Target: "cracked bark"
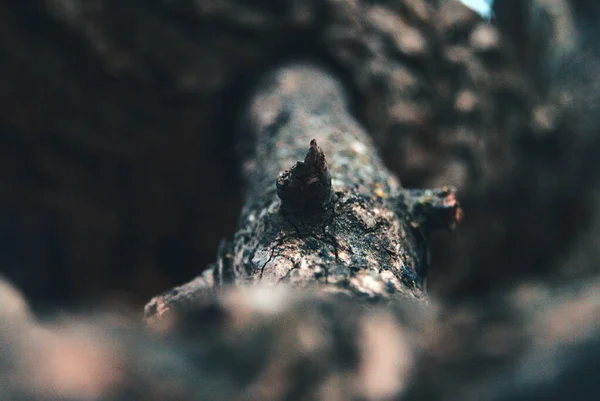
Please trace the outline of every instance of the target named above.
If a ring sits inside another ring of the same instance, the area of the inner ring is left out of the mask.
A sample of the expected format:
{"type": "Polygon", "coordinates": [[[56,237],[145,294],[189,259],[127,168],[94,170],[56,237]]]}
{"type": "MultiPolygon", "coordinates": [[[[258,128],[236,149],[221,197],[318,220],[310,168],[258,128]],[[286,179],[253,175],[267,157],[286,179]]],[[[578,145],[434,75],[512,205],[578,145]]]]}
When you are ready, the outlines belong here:
{"type": "Polygon", "coordinates": [[[384,165],[371,139],[348,110],[348,99],[340,82],[319,67],[303,64],[289,64],[267,75],[251,99],[241,118],[238,139],[246,187],[246,201],[233,242],[220,247],[217,263],[194,281],[154,298],[145,308],[147,320],[158,317],[171,308],[185,305],[214,288],[226,285],[267,284],[285,283],[303,287],[317,285],[325,292],[340,293],[370,300],[380,300],[398,296],[425,299],[424,281],[427,274],[428,261],[427,236],[432,229],[453,228],[462,216],[452,189],[428,190],[405,190],[384,165]],[[325,194],[310,194],[310,189],[298,189],[305,184],[314,184],[318,179],[325,194]],[[303,198],[317,195],[317,208],[307,208],[303,198]],[[300,174],[310,171],[305,183],[298,184],[300,174]],[[306,155],[306,160],[295,165],[291,172],[286,170],[306,155]],[[322,159],[321,148],[326,156],[326,161],[322,159]]]}

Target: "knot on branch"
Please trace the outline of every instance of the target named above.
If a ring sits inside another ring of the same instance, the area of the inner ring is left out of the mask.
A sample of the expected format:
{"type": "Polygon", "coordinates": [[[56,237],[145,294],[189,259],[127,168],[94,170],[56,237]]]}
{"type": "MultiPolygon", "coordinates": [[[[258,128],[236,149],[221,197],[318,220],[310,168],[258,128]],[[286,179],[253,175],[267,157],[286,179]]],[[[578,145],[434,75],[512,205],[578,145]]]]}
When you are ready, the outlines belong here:
{"type": "Polygon", "coordinates": [[[315,139],[311,139],[310,147],[304,161],[298,161],[290,170],[286,170],[280,173],[276,183],[278,196],[282,202],[281,206],[283,211],[293,213],[309,213],[321,211],[325,209],[331,198],[331,177],[328,171],[326,158],[324,153],[318,145],[315,139]]]}
{"type": "Polygon", "coordinates": [[[415,228],[419,228],[427,232],[442,229],[453,230],[463,220],[463,212],[456,198],[456,189],[448,187],[443,187],[434,189],[425,189],[411,190],[404,193],[401,197],[402,205],[409,213],[411,219],[410,224],[415,228]]]}

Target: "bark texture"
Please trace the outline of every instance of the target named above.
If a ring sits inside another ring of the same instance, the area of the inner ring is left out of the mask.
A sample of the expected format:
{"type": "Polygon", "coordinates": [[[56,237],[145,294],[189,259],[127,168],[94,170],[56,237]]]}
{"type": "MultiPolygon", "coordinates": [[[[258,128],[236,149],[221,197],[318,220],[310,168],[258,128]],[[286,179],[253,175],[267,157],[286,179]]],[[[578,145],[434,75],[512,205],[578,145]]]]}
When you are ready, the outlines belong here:
{"type": "Polygon", "coordinates": [[[236,278],[253,281],[320,281],[340,284],[355,293],[370,296],[380,296],[392,292],[408,292],[420,297],[422,279],[427,266],[425,246],[419,233],[407,224],[411,216],[395,213],[395,198],[400,190],[399,183],[384,166],[370,138],[350,114],[341,83],[315,68],[294,66],[277,71],[266,79],[266,83],[252,99],[241,135],[255,138],[254,152],[244,164],[247,187],[247,199],[233,243],[233,262],[236,278]],[[321,212],[289,211],[281,208],[274,183],[276,177],[296,161],[302,159],[313,137],[326,154],[333,196],[321,212]]]}
{"type": "Polygon", "coordinates": [[[273,64],[290,57],[310,57],[330,65],[354,97],[353,110],[375,140],[387,165],[400,176],[405,186],[429,188],[450,183],[460,190],[482,182],[506,150],[506,135],[525,123],[527,110],[520,79],[511,62],[510,50],[495,28],[457,2],[413,0],[393,1],[255,1],[229,0],[127,1],[36,0],[29,2],[0,1],[0,51],[3,59],[1,79],[0,216],[2,223],[0,250],[3,269],[30,297],[42,303],[121,295],[139,302],[194,275],[212,261],[219,239],[233,235],[241,206],[235,154],[232,149],[234,124],[248,89],[273,64]]]}
{"type": "Polygon", "coordinates": [[[397,295],[422,298],[429,261],[427,238],[433,229],[452,228],[460,219],[462,213],[451,189],[432,191],[405,191],[384,165],[371,139],[348,111],[348,99],[341,82],[316,66],[291,64],[268,74],[251,97],[246,113],[241,118],[239,136],[246,186],[246,202],[241,214],[240,225],[229,251],[225,248],[217,267],[205,273],[205,277],[153,299],[146,307],[146,318],[150,320],[162,314],[173,305],[194,298],[194,286],[199,293],[214,285],[242,285],[259,282],[286,283],[303,286],[321,284],[327,290],[375,300],[397,295]],[[288,170],[299,159],[305,159],[288,170]]]}

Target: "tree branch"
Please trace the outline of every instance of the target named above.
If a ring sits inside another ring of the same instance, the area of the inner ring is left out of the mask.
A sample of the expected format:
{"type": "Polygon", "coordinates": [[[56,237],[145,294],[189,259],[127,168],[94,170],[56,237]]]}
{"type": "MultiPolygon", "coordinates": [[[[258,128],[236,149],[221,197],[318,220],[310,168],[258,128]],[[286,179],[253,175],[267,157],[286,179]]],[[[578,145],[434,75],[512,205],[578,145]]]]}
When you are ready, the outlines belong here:
{"type": "Polygon", "coordinates": [[[222,245],[217,265],[205,272],[203,277],[153,299],[146,308],[146,318],[158,316],[174,305],[185,303],[212,287],[227,284],[240,285],[263,282],[271,284],[286,283],[304,287],[318,284],[326,292],[342,293],[372,300],[379,300],[397,296],[424,299],[424,280],[427,274],[428,252],[426,241],[429,230],[441,227],[452,228],[462,215],[450,188],[433,191],[409,191],[402,189],[399,183],[384,166],[372,141],[348,110],[346,95],[339,81],[317,67],[304,65],[291,65],[283,67],[268,75],[251,99],[240,124],[239,138],[246,188],[246,203],[242,211],[239,227],[230,246],[222,245]]]}

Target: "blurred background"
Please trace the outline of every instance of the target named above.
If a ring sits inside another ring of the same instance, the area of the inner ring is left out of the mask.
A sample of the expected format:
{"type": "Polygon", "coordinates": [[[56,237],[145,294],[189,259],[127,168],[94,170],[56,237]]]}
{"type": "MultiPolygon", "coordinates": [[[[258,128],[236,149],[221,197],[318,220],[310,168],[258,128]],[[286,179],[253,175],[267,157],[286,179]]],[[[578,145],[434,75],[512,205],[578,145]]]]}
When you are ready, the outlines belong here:
{"type": "Polygon", "coordinates": [[[48,1],[0,3],[0,65],[2,69],[0,89],[0,269],[36,304],[84,302],[118,298],[140,304],[154,294],[197,275],[214,258],[218,241],[234,232],[237,214],[241,204],[232,145],[233,113],[228,112],[237,103],[233,77],[228,89],[205,96],[207,82],[195,82],[194,74],[209,75],[205,81],[219,80],[200,54],[204,44],[189,38],[195,34],[181,14],[174,23],[168,9],[160,10],[147,2],[94,2],[48,1]]]}
{"type": "Polygon", "coordinates": [[[375,137],[389,166],[408,187],[457,186],[466,206],[466,226],[453,235],[436,238],[430,285],[434,295],[457,297],[480,294],[529,277],[561,277],[557,255],[571,255],[565,250],[595,216],[593,196],[595,140],[588,133],[595,131],[594,48],[595,2],[575,1],[495,1],[493,14],[474,4],[475,12],[457,0],[417,0],[366,2],[351,1],[133,0],[129,1],[37,0],[17,2],[0,0],[0,270],[38,307],[99,302],[123,302],[139,306],[157,293],[197,276],[215,257],[218,241],[232,238],[243,199],[235,149],[236,118],[258,76],[277,62],[294,57],[320,60],[338,74],[353,95],[356,115],[375,137]]]}

